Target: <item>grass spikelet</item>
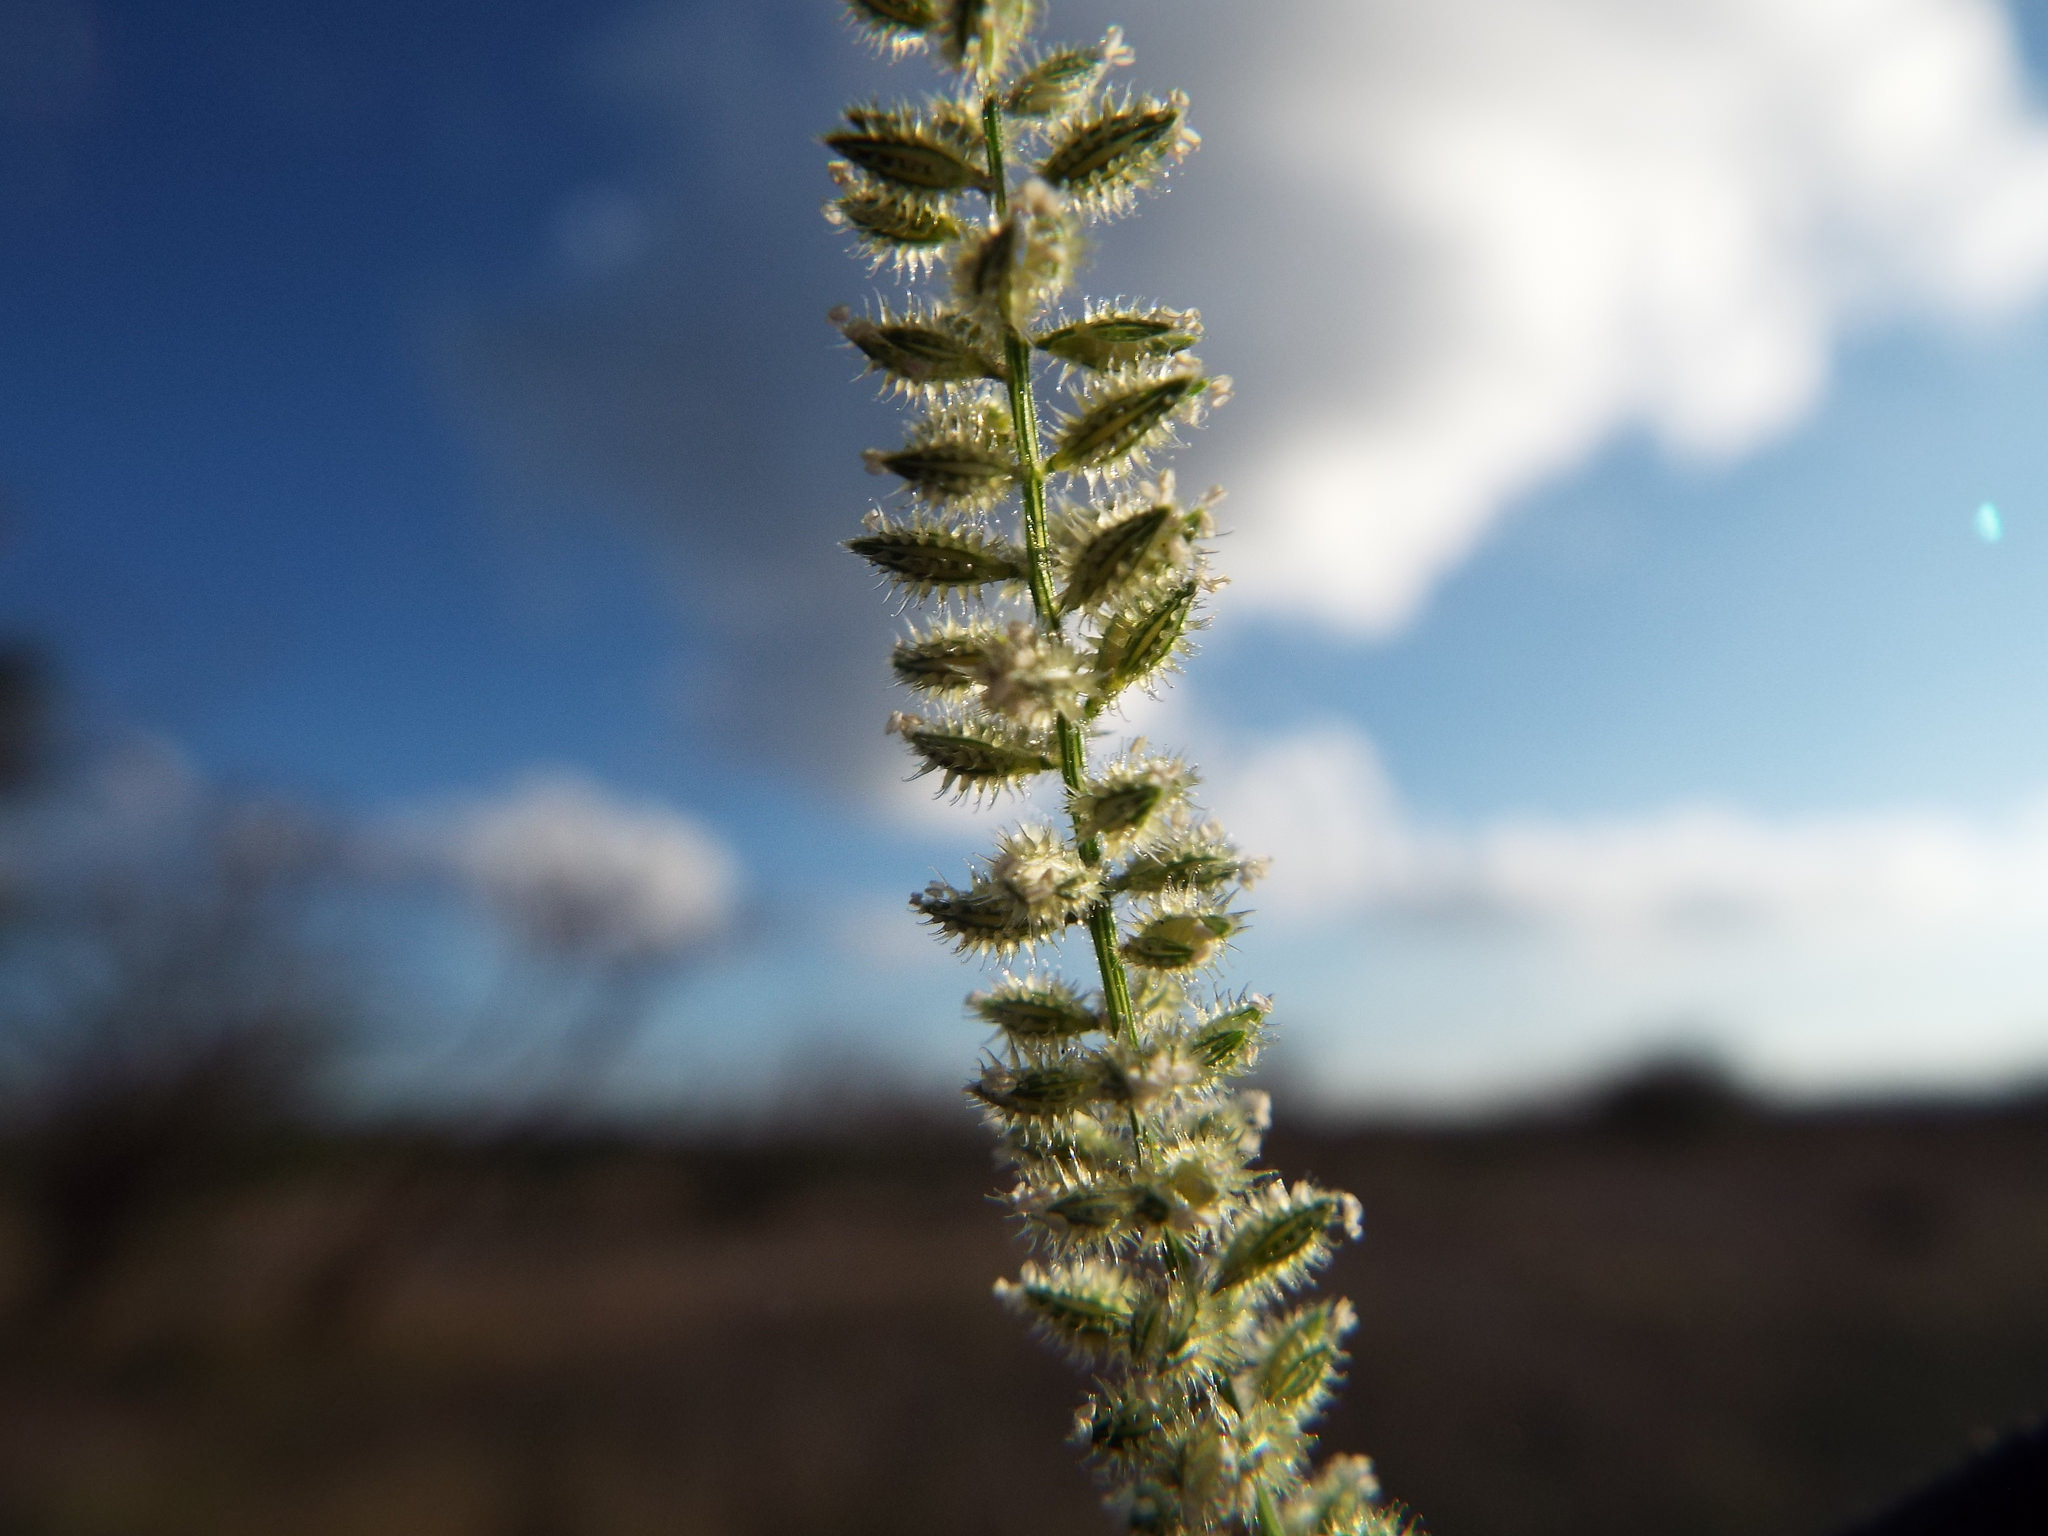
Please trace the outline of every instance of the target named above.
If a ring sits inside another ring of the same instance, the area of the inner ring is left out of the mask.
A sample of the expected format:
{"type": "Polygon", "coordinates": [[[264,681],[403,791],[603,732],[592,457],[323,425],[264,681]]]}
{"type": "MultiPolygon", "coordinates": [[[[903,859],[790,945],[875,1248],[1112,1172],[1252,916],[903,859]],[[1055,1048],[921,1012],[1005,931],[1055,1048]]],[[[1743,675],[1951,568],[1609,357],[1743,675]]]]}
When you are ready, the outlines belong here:
{"type": "Polygon", "coordinates": [[[911,306],[899,315],[884,307],[875,317],[857,316],[843,306],[833,309],[828,318],[866,359],[870,371],[882,374],[891,389],[906,396],[922,396],[945,387],[1004,381],[1005,373],[1000,359],[990,354],[972,325],[962,317],[920,306],[911,306]]]}
{"type": "Polygon", "coordinates": [[[1164,100],[1148,97],[1126,98],[1067,126],[1038,167],[1039,176],[1088,211],[1104,215],[1127,212],[1137,192],[1156,182],[1166,171],[1198,146],[1200,137],[1186,124],[1187,98],[1176,91],[1164,100]]]}
{"type": "Polygon", "coordinates": [[[1196,311],[1176,311],[1161,307],[1140,309],[1118,306],[1090,306],[1083,317],[1033,337],[1033,345],[1071,367],[1100,372],[1117,371],[1172,359],[1200,342],[1204,330],[1196,311]]]}
{"type": "Polygon", "coordinates": [[[845,547],[868,562],[909,599],[981,593],[987,587],[1023,581],[1028,573],[1026,552],[1001,539],[972,528],[956,528],[928,521],[892,524],[876,516],[866,534],[847,541],[845,547]]]}
{"type": "Polygon", "coordinates": [[[970,123],[936,103],[930,111],[874,106],[849,108],[846,127],[824,136],[823,143],[858,169],[915,197],[934,198],[967,191],[988,192],[991,181],[970,123]]]}
{"type": "Polygon", "coordinates": [[[1057,759],[1043,741],[992,720],[943,716],[932,718],[900,712],[890,718],[888,729],[902,738],[921,762],[914,776],[940,773],[943,793],[982,794],[1010,786],[1057,767],[1057,759]]]}
{"type": "Polygon", "coordinates": [[[1182,367],[1155,377],[1113,375],[1082,393],[1076,411],[1061,422],[1047,468],[1053,472],[1092,471],[1109,476],[1144,467],[1151,452],[1172,440],[1176,425],[1196,419],[1205,402],[1213,407],[1228,398],[1228,380],[1209,378],[1192,368],[1182,367]]]}

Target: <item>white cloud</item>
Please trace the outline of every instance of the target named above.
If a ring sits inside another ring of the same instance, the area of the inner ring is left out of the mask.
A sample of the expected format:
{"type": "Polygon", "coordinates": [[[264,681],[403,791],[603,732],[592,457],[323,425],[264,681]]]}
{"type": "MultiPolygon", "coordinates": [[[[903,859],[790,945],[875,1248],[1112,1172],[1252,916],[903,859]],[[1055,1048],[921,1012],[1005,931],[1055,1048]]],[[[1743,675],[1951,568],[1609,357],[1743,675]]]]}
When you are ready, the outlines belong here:
{"type": "Polygon", "coordinates": [[[1347,726],[1333,725],[1278,740],[1211,771],[1212,796],[1246,846],[1275,858],[1261,904],[1292,915],[1378,915],[1534,923],[1616,933],[1721,935],[1740,930],[1864,936],[1877,943],[1894,933],[2038,925],[2048,917],[2048,798],[1995,825],[1925,810],[1771,820],[1722,806],[1690,804],[1640,816],[1500,818],[1471,827],[1427,826],[1404,809],[1369,740],[1347,726]]]}
{"type": "Polygon", "coordinates": [[[1365,635],[1400,629],[1517,495],[1576,465],[1618,433],[1640,425],[1677,453],[1723,457],[1751,449],[1798,421],[1824,390],[1833,347],[1848,326],[1906,318],[1975,322],[2031,303],[2048,283],[2048,121],[2031,109],[2006,15],[1990,0],[1310,0],[1288,8],[1205,9],[1203,52],[1227,59],[1196,103],[1211,146],[1187,188],[1212,223],[1218,208],[1201,179],[1220,170],[1240,231],[1187,272],[1262,287],[1262,325],[1287,344],[1247,396],[1303,379],[1264,416],[1234,468],[1232,571],[1250,600],[1365,635]]]}
{"type": "Polygon", "coordinates": [[[721,841],[701,823],[657,802],[626,800],[575,774],[556,772],[532,775],[503,795],[458,806],[410,841],[462,880],[499,916],[530,941],[554,951],[611,959],[652,958],[680,951],[716,932],[735,904],[739,882],[738,862],[721,841]]]}
{"type": "Polygon", "coordinates": [[[2004,817],[1978,820],[1925,811],[1770,818],[1718,806],[1685,805],[1638,815],[1498,817],[1464,825],[1427,822],[1405,807],[1367,738],[1334,724],[1238,753],[1212,751],[1207,795],[1246,848],[1274,857],[1271,876],[1253,894],[1260,921],[1246,952],[1295,1025],[1298,1060],[1314,1062],[1312,1091],[1330,1100],[1466,1100],[1573,1080],[1676,1039],[1721,1052],[1765,1084],[1796,1090],[1987,1084],[2048,1068],[2048,985],[2039,968],[2039,936],[2048,920],[2048,795],[2004,817]]]}

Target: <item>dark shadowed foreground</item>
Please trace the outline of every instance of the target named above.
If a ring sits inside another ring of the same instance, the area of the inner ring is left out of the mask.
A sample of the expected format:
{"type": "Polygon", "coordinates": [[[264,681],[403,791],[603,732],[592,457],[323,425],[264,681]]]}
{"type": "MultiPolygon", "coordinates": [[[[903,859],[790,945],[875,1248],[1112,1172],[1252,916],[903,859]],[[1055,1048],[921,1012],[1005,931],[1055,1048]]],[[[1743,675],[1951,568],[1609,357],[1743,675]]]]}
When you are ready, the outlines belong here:
{"type": "MultiPolygon", "coordinates": [[[[762,1139],[742,1148],[612,1142],[283,1141],[212,1162],[208,1178],[160,1179],[59,1292],[46,1279],[68,1222],[91,1221],[92,1182],[54,1194],[48,1155],[26,1146],[9,1152],[3,1264],[10,1323],[0,1373],[0,1531],[4,1536],[380,1535],[1039,1536],[1107,1529],[1064,1436],[1077,1384],[995,1309],[988,1286],[1019,1257],[984,1193],[993,1180],[979,1132],[961,1121],[762,1139]]],[[[2030,1104],[1768,1115],[1707,1092],[1653,1082],[1586,1115],[1483,1126],[1278,1133],[1269,1161],[1355,1190],[1367,1204],[1368,1237],[1331,1276],[1362,1312],[1351,1382],[1328,1439],[1378,1456],[1386,1482],[1448,1536],[1821,1535],[1875,1510],[2048,1404],[2048,1107],[2030,1104]]]]}

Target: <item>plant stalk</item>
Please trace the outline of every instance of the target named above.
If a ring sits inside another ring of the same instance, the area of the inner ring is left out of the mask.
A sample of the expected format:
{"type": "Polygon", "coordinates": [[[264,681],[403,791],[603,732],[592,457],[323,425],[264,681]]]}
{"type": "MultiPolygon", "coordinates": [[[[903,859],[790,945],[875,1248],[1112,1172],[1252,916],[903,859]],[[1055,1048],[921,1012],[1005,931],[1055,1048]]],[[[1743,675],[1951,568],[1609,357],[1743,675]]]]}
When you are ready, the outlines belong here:
{"type": "MultiPolygon", "coordinates": [[[[1006,375],[1013,430],[1019,456],[1030,589],[1040,629],[1057,636],[1062,632],[1062,616],[1052,583],[1045,487],[1046,474],[1041,453],[1029,342],[1007,326],[1004,338],[1006,375]]],[[[1111,1033],[1133,1046],[1138,1043],[1127,975],[1117,949],[1117,930],[1112,902],[1105,898],[1091,905],[1086,919],[1103,986],[1111,1033]]],[[[1000,100],[992,94],[984,100],[982,115],[994,213],[999,220],[1008,214],[1004,127],[1000,100]]],[[[1084,790],[1087,772],[1086,739],[1081,725],[1062,714],[1057,725],[1061,774],[1068,793],[1070,822],[1072,797],[1084,790]]],[[[1081,836],[1077,822],[1073,827],[1081,860],[1091,868],[1101,864],[1099,839],[1081,836]]]]}

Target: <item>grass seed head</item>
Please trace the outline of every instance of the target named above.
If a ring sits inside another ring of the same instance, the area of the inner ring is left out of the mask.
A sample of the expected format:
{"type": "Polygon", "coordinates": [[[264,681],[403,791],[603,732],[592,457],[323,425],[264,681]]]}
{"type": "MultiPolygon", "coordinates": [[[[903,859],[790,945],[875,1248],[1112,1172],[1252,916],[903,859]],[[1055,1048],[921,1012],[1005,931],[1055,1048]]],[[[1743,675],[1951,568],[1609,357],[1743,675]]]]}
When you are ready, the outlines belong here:
{"type": "Polygon", "coordinates": [[[1356,1202],[1255,1168],[1269,1117],[1265,1095],[1234,1088],[1268,1038],[1269,999],[1215,996],[1207,975],[1245,921],[1229,904],[1261,869],[1190,805],[1193,770],[1134,741],[1121,757],[1090,767],[1090,725],[1129,688],[1154,688],[1187,654],[1209,592],[1214,494],[1192,505],[1136,476],[1229,393],[1191,354],[1203,330],[1195,311],[1119,300],[1050,313],[1074,279],[1085,222],[1122,213],[1198,145],[1183,96],[1106,95],[1106,75],[1132,61],[1116,28],[1092,46],[1029,48],[1039,0],[845,0],[854,25],[885,53],[927,50],[956,75],[953,87],[915,105],[855,105],[827,139],[837,191],[826,214],[873,264],[912,280],[946,272],[921,300],[831,318],[887,392],[921,409],[900,447],[865,455],[918,505],[906,517],[870,512],[851,547],[908,603],[933,605],[890,652],[895,677],[933,702],[889,723],[944,792],[984,797],[1059,773],[1065,820],[1006,831],[961,886],[934,879],[911,906],[961,952],[1002,959],[1087,926],[1102,985],[1089,992],[1051,972],[1003,976],[968,999],[971,1014],[996,1032],[970,1093],[1005,1148],[1007,1204],[1045,1258],[996,1291],[1044,1337],[1099,1371],[1076,1429],[1129,1530],[1148,1536],[1399,1536],[1404,1516],[1378,1503],[1367,1464],[1339,1459],[1310,1481],[1308,1423],[1336,1382],[1349,1312],[1341,1303],[1284,1310],[1285,1298],[1357,1223],[1356,1202]],[[1041,374],[1067,393],[1067,410],[1041,411],[1041,374]],[[1046,505],[1047,476],[1067,477],[1056,521],[1046,505]]]}

